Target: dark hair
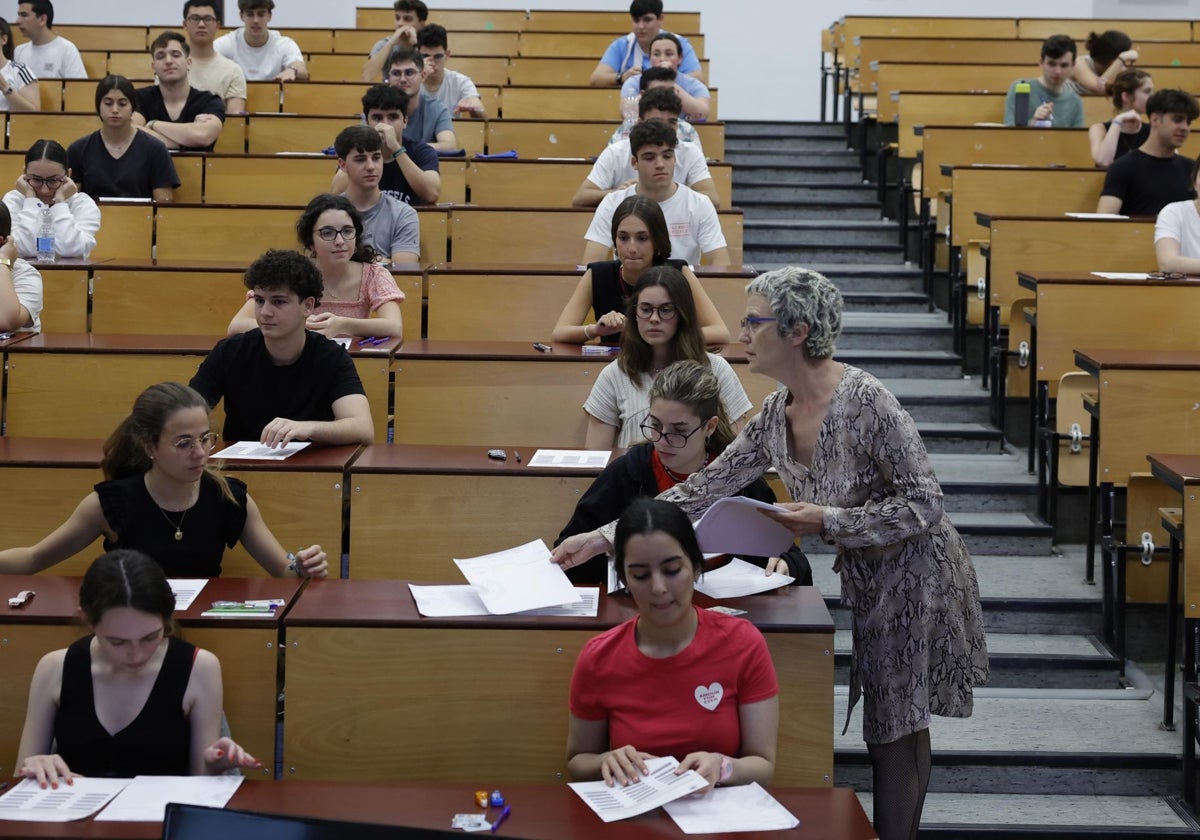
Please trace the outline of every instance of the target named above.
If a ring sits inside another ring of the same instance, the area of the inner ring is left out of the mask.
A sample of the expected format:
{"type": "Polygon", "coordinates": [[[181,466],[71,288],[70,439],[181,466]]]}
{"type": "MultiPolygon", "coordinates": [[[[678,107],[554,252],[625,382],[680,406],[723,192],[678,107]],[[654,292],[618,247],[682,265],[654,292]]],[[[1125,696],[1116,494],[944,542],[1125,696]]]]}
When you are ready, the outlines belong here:
{"type": "Polygon", "coordinates": [[[662,119],[653,118],[638,123],[631,129],[629,138],[631,154],[636,157],[639,151],[646,146],[665,146],[675,149],[678,143],[678,138],[676,129],[662,119]]]}
{"type": "Polygon", "coordinates": [[[406,92],[390,85],[384,84],[376,84],[367,89],[361,98],[362,110],[364,117],[372,110],[397,110],[406,115],[410,97],[406,92]]]}
{"type": "Polygon", "coordinates": [[[295,225],[297,236],[304,248],[311,250],[314,246],[314,236],[318,219],[325,212],[332,210],[341,210],[348,214],[356,233],[354,247],[351,259],[358,262],[369,263],[375,260],[376,250],[366,242],[363,232],[362,216],[346,196],[325,193],[314,197],[302,212],[295,225]]]}
{"type": "Polygon", "coordinates": [[[22,2],[27,2],[31,7],[31,11],[35,17],[46,16],[46,28],[52,28],[54,19],[54,9],[51,0],[20,0],[18,6],[22,2]]]}
{"type": "Polygon", "coordinates": [[[680,403],[692,410],[703,423],[714,417],[718,419],[716,429],[705,441],[706,451],[714,455],[721,454],[735,436],[721,401],[720,383],[711,368],[693,360],[680,360],[669,365],[654,378],[649,395],[650,401],[661,399],[680,403]]]}
{"type": "MultiPolygon", "coordinates": [[[[682,101],[673,87],[658,87],[656,88],[644,88],[638,104],[639,118],[643,118],[648,111],[654,109],[680,115],[683,108],[682,101]]],[[[673,79],[676,72],[668,68],[651,68],[642,74],[643,79],[652,74],[669,74],[673,79]]],[[[651,83],[655,78],[650,78],[651,83]]]]}
{"type": "Polygon", "coordinates": [[[185,56],[190,56],[190,46],[185,36],[177,32],[168,30],[161,33],[151,42],[149,50],[152,57],[158,49],[165,48],[171,41],[175,41],[180,44],[185,56]]]}
{"type": "Polygon", "coordinates": [[[1131,96],[1143,83],[1146,79],[1151,78],[1151,74],[1142,69],[1129,69],[1121,72],[1113,80],[1110,88],[1113,105],[1119,110],[1124,108],[1123,95],[1127,94],[1131,96]]]}
{"type": "Polygon", "coordinates": [[[270,249],[252,263],[247,269],[243,278],[244,286],[249,290],[261,289],[270,290],[285,289],[296,294],[301,301],[311,297],[319,304],[323,293],[323,280],[320,272],[311,260],[294,250],[270,249]]]}
{"type": "Polygon", "coordinates": [[[1154,92],[1148,99],[1146,105],[1146,116],[1157,114],[1182,114],[1187,116],[1189,122],[1194,121],[1200,116],[1200,105],[1192,94],[1186,91],[1177,89],[1165,89],[1154,92]]]}
{"type": "Polygon", "coordinates": [[[440,47],[444,49],[449,49],[448,44],[448,34],[446,28],[436,23],[427,24],[417,31],[416,36],[416,43],[418,47],[440,47]]]}
{"type": "Polygon", "coordinates": [[[238,0],[238,4],[239,12],[243,12],[252,10],[263,9],[273,12],[275,5],[274,0],[238,0]]]}
{"type": "Polygon", "coordinates": [[[24,160],[26,164],[35,161],[44,159],[60,164],[65,168],[69,168],[69,162],[66,150],[57,141],[50,139],[38,139],[27,151],[24,160]]]}
{"type": "Polygon", "coordinates": [[[421,0],[398,0],[393,4],[394,11],[412,11],[416,12],[418,20],[422,22],[426,21],[428,17],[428,6],[421,0]]]}
{"type": "Polygon", "coordinates": [[[1130,36],[1123,32],[1116,30],[1107,30],[1100,34],[1093,32],[1089,33],[1085,43],[1085,47],[1094,63],[1096,72],[1101,73],[1123,52],[1132,48],[1133,44],[1130,36]]]}
{"type": "Polygon", "coordinates": [[[423,70],[424,66],[424,57],[416,48],[402,45],[393,48],[389,54],[384,66],[385,75],[389,69],[396,64],[411,61],[418,70],[423,70]]]}
{"type": "Polygon", "coordinates": [[[382,138],[376,130],[368,126],[362,125],[353,125],[343,129],[335,138],[334,145],[336,156],[340,159],[345,159],[352,151],[369,152],[382,150],[382,138]]]}
{"type": "Polygon", "coordinates": [[[640,295],[646,289],[657,286],[662,287],[675,307],[676,330],[668,348],[668,362],[690,359],[709,364],[697,314],[693,295],[687,280],[678,268],[668,265],[649,267],[639,279],[626,304],[626,318],[617,361],[619,369],[637,384],[643,375],[649,374],[653,368],[653,351],[640,335],[636,312],[640,295]]]}
{"type": "Polygon", "coordinates": [[[117,75],[108,75],[98,82],[95,97],[95,109],[98,115],[104,95],[114,90],[118,91],[126,97],[132,106],[136,109],[136,91],[130,80],[123,76],[117,75]]]}
{"type": "Polygon", "coordinates": [[[0,51],[9,62],[13,59],[15,47],[13,43],[13,38],[12,29],[9,23],[2,17],[0,17],[0,33],[5,37],[5,41],[0,51]]]}
{"type": "Polygon", "coordinates": [[[654,246],[653,260],[655,265],[662,264],[669,258],[672,249],[668,227],[662,210],[658,203],[651,199],[636,194],[623,199],[614,210],[611,225],[611,236],[615,247],[619,226],[628,216],[636,216],[646,225],[654,246]]]}
{"type": "Polygon", "coordinates": [[[209,7],[213,8],[218,24],[223,23],[223,9],[221,0],[185,0],[183,10],[182,16],[185,20],[190,10],[195,7],[209,7]]]}
{"type": "MultiPolygon", "coordinates": [[[[664,82],[671,84],[670,90],[674,93],[673,85],[678,76],[676,69],[668,67],[653,66],[644,71],[638,78],[639,91],[643,93],[650,91],[655,83],[664,82]]],[[[659,89],[666,86],[658,85],[659,89]]]]}
{"type": "Polygon", "coordinates": [[[663,13],[663,3],[659,0],[633,0],[630,5],[630,16],[635,20],[647,14],[653,14],[657,17],[661,17],[663,13]]]}
{"type": "Polygon", "coordinates": [[[664,40],[672,42],[676,47],[678,53],[682,58],[683,52],[682,44],[677,36],[670,32],[660,31],[660,33],[653,38],[651,42],[651,47],[653,47],[654,42],[664,40]]]}
{"type": "Polygon", "coordinates": [[[162,618],[165,630],[169,635],[173,629],[172,615],[175,607],[175,598],[162,568],[149,556],[139,551],[126,549],[116,549],[104,553],[91,564],[85,573],[79,589],[79,607],[86,622],[93,627],[99,622],[105,612],[112,608],[127,607],[162,618]]]}
{"type": "Polygon", "coordinates": [[[8,209],[6,204],[0,215],[0,236],[7,236],[11,235],[12,229],[12,223],[10,211],[8,209]]]}
{"type": "Polygon", "coordinates": [[[691,522],[681,508],[669,502],[649,497],[639,497],[628,506],[617,521],[614,539],[615,566],[618,579],[625,584],[626,545],[631,537],[660,532],[672,538],[679,544],[692,567],[694,580],[698,579],[703,570],[703,557],[691,522]]]}
{"type": "Polygon", "coordinates": [[[1059,59],[1067,53],[1071,53],[1073,58],[1077,58],[1078,54],[1076,42],[1069,36],[1060,34],[1051,36],[1044,40],[1041,50],[1041,58],[1048,58],[1059,59]]]}

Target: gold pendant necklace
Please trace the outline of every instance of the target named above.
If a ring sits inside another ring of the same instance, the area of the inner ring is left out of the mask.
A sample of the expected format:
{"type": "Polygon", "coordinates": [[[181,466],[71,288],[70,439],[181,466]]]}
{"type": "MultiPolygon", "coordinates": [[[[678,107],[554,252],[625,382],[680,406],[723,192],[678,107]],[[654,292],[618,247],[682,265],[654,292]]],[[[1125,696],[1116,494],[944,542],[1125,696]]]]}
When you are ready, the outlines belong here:
{"type": "Polygon", "coordinates": [[[178,523],[176,523],[167,515],[166,511],[156,504],[161,513],[168,523],[175,528],[174,537],[175,541],[181,541],[183,538],[182,526],[188,510],[184,510],[178,523]]]}

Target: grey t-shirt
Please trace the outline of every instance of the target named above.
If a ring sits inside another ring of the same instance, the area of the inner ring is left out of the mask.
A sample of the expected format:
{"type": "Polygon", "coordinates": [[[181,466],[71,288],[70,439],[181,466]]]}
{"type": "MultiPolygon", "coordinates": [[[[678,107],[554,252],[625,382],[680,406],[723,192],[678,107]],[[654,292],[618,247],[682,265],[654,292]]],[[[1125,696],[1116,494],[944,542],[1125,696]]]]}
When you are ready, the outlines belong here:
{"type": "Polygon", "coordinates": [[[367,242],[390,261],[391,255],[397,252],[409,252],[420,255],[420,239],[419,220],[417,211],[409,205],[384,193],[379,201],[373,208],[361,213],[364,227],[364,235],[367,242]]]}

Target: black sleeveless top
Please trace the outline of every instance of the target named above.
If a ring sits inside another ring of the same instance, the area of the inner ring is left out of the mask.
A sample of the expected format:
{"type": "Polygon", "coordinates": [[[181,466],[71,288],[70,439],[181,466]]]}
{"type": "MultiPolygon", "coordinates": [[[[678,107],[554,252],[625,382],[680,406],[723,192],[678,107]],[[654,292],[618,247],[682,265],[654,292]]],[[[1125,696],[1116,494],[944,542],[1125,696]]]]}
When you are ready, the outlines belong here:
{"type": "Polygon", "coordinates": [[[55,749],[74,773],[98,777],[132,777],[136,775],[190,775],[190,724],[183,714],[182,707],[196,652],[195,646],[174,637],[168,637],[168,647],[152,690],[140,713],[128,726],[113,736],[106,731],[96,715],[93,688],[90,647],[93,635],[73,642],[64,657],[60,702],[54,725],[55,749]]]}
{"type": "MultiPolygon", "coordinates": [[[[1132,134],[1121,132],[1118,136],[1117,145],[1114,154],[1114,161],[1126,154],[1140,147],[1148,140],[1150,132],[1150,124],[1143,122],[1137,132],[1132,134]]],[[[1103,123],[1106,134],[1111,125],[1111,120],[1103,123]]]]}
{"type": "MultiPolygon", "coordinates": [[[[590,263],[587,267],[591,272],[592,297],[593,311],[597,320],[602,316],[613,311],[624,313],[628,299],[622,287],[619,275],[620,260],[607,260],[590,263]]],[[[619,344],[621,333],[600,337],[601,344],[619,344]]],[[[685,260],[667,259],[664,263],[681,270],[688,264],[685,260]]]]}

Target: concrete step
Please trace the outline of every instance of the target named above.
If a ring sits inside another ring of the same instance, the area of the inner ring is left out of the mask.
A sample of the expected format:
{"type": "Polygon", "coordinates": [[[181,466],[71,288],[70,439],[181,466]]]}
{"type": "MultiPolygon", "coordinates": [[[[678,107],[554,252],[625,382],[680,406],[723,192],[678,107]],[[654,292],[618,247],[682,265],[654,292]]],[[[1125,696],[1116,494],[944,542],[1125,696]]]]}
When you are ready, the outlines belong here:
{"type": "Polygon", "coordinates": [[[961,377],[962,357],[954,353],[941,350],[889,350],[840,348],[836,354],[837,359],[864,369],[879,378],[888,377],[955,378],[961,377]]]}
{"type": "Polygon", "coordinates": [[[1000,432],[988,423],[937,423],[927,422],[917,424],[927,450],[932,454],[971,454],[994,454],[1000,452],[1001,442],[1000,432]]]}
{"type": "MultiPolygon", "coordinates": [[[[902,264],[839,264],[805,263],[806,267],[824,274],[840,288],[844,293],[850,291],[886,291],[898,288],[903,288],[913,291],[920,291],[923,287],[923,281],[920,269],[902,264]]],[[[844,330],[851,322],[849,318],[856,313],[846,312],[843,321],[844,330]]],[[[940,317],[946,324],[945,313],[940,313],[940,317]]],[[[877,318],[874,314],[862,317],[877,318]]],[[[908,318],[912,316],[906,314],[900,317],[908,318]]]]}
{"type": "MultiPolygon", "coordinates": [[[[909,295],[917,295],[922,305],[915,311],[894,311],[880,312],[872,311],[873,307],[865,311],[856,308],[845,312],[843,316],[842,332],[837,345],[839,349],[949,349],[953,340],[953,328],[942,312],[929,312],[922,293],[902,288],[909,295]]],[[[892,290],[867,292],[845,289],[843,281],[839,278],[835,283],[842,289],[844,300],[859,300],[862,294],[876,294],[890,297],[894,294],[892,290]]]]}
{"type": "Polygon", "coordinates": [[[791,169],[825,168],[830,166],[845,167],[852,167],[861,172],[859,154],[853,150],[820,148],[748,149],[737,148],[732,150],[726,145],[725,160],[736,168],[751,172],[764,167],[791,169]]]}
{"type": "Polygon", "coordinates": [[[804,246],[745,246],[743,252],[745,262],[764,270],[783,266],[838,263],[856,264],[864,262],[878,263],[891,258],[897,267],[905,265],[902,259],[903,252],[900,245],[869,245],[861,244],[851,247],[835,244],[804,246]]]}
{"type": "MultiPolygon", "coordinates": [[[[956,527],[971,554],[994,554],[1029,555],[1049,553],[1052,541],[1052,530],[1046,522],[1036,515],[1020,511],[991,511],[987,512],[965,511],[947,508],[944,514],[956,527]]],[[[803,549],[809,557],[836,554],[836,547],[812,540],[802,542],[803,549]]]]}
{"type": "Polygon", "coordinates": [[[872,221],[880,219],[880,205],[873,202],[847,201],[783,202],[760,202],[742,199],[735,190],[733,201],[733,206],[743,209],[746,219],[770,221],[778,220],[783,221],[799,219],[841,219],[861,221],[872,221]]]}
{"type": "Polygon", "coordinates": [[[927,314],[929,309],[929,299],[923,292],[913,291],[843,291],[843,298],[846,309],[861,312],[870,312],[885,313],[889,316],[893,314],[927,314]]]}
{"type": "Polygon", "coordinates": [[[988,422],[990,414],[987,394],[979,388],[978,382],[967,379],[920,379],[887,377],[880,380],[898,398],[903,406],[918,423],[925,421],[954,422],[988,422]]]}
{"type": "Polygon", "coordinates": [[[842,125],[830,123],[806,122],[736,121],[726,123],[726,141],[728,145],[731,139],[735,146],[742,147],[754,143],[764,143],[774,140],[783,141],[804,139],[822,143],[827,147],[839,144],[846,145],[846,138],[842,125]]]}
{"type": "Polygon", "coordinates": [[[732,195],[734,206],[744,206],[742,202],[744,196],[752,205],[754,201],[770,204],[785,205],[790,203],[817,204],[826,201],[833,203],[864,202],[874,202],[876,194],[874,187],[862,184],[860,180],[840,175],[835,179],[831,176],[807,183],[790,185],[777,182],[742,182],[735,173],[732,195]]]}

